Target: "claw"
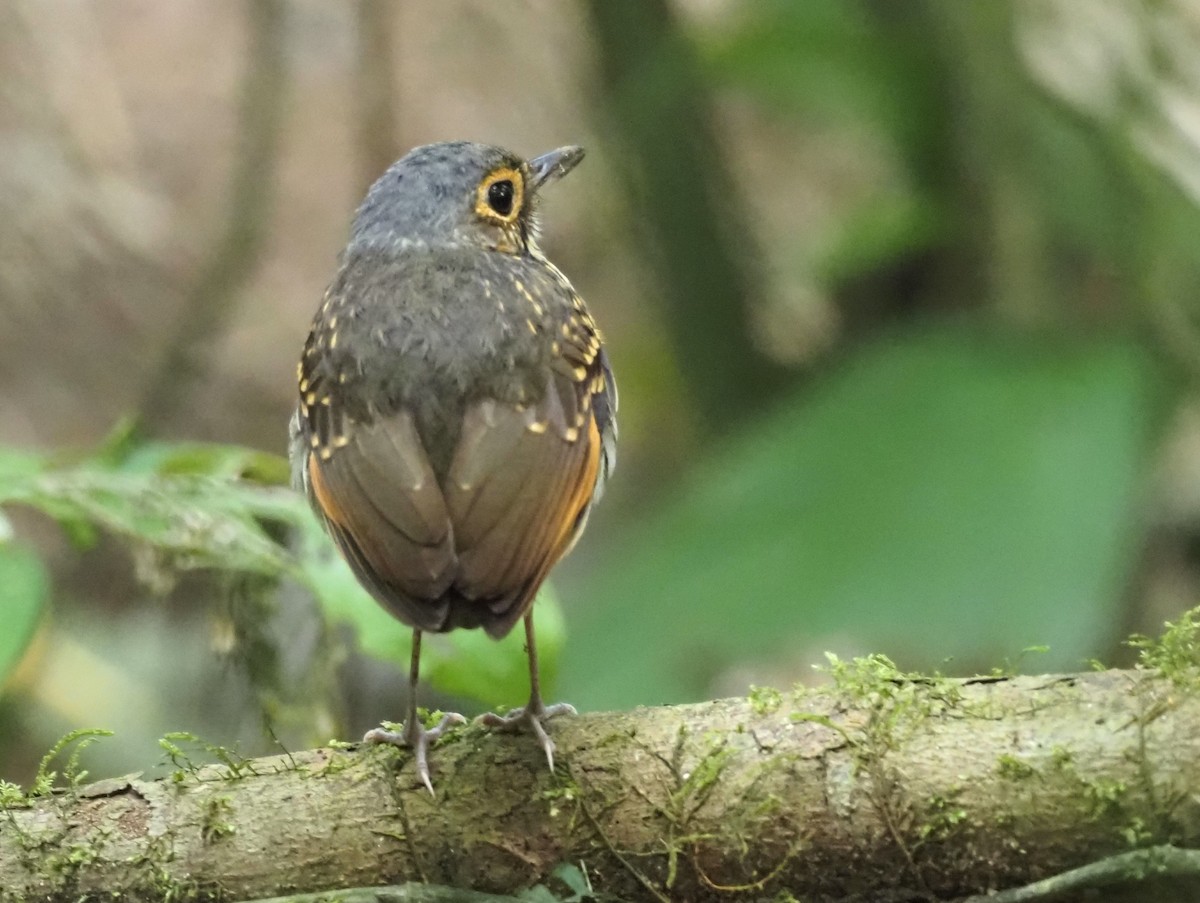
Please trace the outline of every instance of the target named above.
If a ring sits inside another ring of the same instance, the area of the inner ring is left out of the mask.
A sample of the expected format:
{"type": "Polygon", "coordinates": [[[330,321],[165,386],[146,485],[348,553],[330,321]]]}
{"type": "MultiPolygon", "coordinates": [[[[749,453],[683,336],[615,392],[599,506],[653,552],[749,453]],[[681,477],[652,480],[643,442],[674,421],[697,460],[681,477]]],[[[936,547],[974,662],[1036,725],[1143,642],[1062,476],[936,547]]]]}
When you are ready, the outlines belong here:
{"type": "Polygon", "coordinates": [[[545,753],[550,770],[554,771],[554,755],[555,745],[545,730],[544,721],[562,715],[577,715],[576,709],[568,703],[557,703],[546,707],[539,700],[502,716],[495,713],[485,713],[476,719],[477,723],[501,731],[515,731],[527,727],[538,740],[545,753]]]}
{"type": "Polygon", "coordinates": [[[410,717],[401,732],[391,731],[381,728],[372,729],[364,735],[363,742],[374,744],[382,743],[411,748],[414,753],[417,773],[431,795],[435,796],[431,780],[427,757],[427,750],[430,743],[435,741],[451,728],[466,723],[466,719],[459,713],[445,713],[436,727],[427,730],[419,718],[410,717]]]}

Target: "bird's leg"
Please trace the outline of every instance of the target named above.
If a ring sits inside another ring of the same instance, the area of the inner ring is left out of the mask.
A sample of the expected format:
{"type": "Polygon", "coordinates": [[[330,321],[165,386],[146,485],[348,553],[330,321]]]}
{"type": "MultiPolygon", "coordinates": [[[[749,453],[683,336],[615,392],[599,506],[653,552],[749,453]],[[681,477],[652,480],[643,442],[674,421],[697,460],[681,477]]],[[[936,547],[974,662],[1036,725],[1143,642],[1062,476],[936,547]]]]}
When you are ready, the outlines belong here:
{"type": "Polygon", "coordinates": [[[410,664],[409,701],[408,713],[403,729],[397,732],[376,728],[368,732],[362,740],[366,743],[385,743],[413,748],[419,777],[432,795],[433,791],[427,759],[427,750],[430,743],[437,740],[452,726],[466,723],[466,719],[458,713],[446,713],[437,726],[431,729],[426,729],[418,715],[416,698],[419,670],[421,631],[414,629],[410,664]]]}
{"type": "Polygon", "coordinates": [[[514,730],[527,727],[534,733],[545,752],[550,769],[554,770],[554,743],[545,731],[543,722],[559,715],[576,713],[575,707],[567,703],[558,703],[547,706],[543,702],[540,691],[539,673],[532,612],[525,616],[526,645],[530,672],[530,698],[526,706],[512,711],[503,716],[492,713],[483,714],[476,720],[486,726],[501,730],[514,730]]]}

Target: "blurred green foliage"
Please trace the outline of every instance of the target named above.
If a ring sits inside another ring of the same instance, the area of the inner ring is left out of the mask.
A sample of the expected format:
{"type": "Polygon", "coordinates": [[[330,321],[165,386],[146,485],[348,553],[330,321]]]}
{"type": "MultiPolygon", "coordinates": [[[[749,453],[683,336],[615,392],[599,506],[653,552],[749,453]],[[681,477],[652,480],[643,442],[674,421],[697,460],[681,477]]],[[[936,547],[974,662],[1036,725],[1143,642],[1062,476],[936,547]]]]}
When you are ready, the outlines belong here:
{"type": "MultiPolygon", "coordinates": [[[[1171,53],[1136,10],[1126,11],[1131,41],[1144,41],[1149,54],[1144,71],[1124,72],[1116,55],[1095,79],[1109,78],[1122,89],[1096,110],[1077,106],[1034,78],[1028,44],[1039,16],[1014,4],[919,0],[909,3],[767,1],[743,7],[734,27],[696,36],[711,80],[752,100],[769,115],[790,123],[840,128],[849,144],[859,135],[884,151],[891,178],[857,207],[847,208],[822,244],[825,254],[813,262],[830,288],[921,252],[939,251],[943,279],[925,300],[956,309],[988,306],[1022,323],[1062,323],[1095,297],[1097,280],[1111,280],[1132,321],[1161,325],[1162,307],[1187,302],[1200,279],[1200,209],[1150,149],[1155,128],[1168,140],[1173,125],[1154,112],[1164,101],[1153,92],[1187,89],[1173,82],[1171,53]],[[953,287],[957,296],[937,298],[953,287]]],[[[1074,38],[1097,40],[1100,32],[1074,38]]]]}
{"type": "MultiPolygon", "coordinates": [[[[1015,4],[919,0],[907,3],[766,0],[737,6],[719,26],[683,26],[699,53],[705,77],[741,114],[730,121],[842,146],[869,173],[846,200],[814,189],[804,161],[772,147],[755,173],[757,191],[764,181],[793,202],[811,192],[826,204],[814,235],[801,208],[795,212],[796,237],[774,265],[812,283],[838,329],[836,351],[795,380],[786,397],[730,441],[696,451],[698,465],[663,507],[625,530],[568,602],[571,644],[564,660],[564,692],[586,708],[697,699],[755,676],[799,678],[825,647],[885,652],[910,667],[987,670],[1036,643],[1050,646],[1034,667],[1071,668],[1109,648],[1135,617],[1137,564],[1148,542],[1143,491],[1167,425],[1200,373],[1200,209],[1155,139],[1178,150],[1181,125],[1162,112],[1167,98],[1186,87],[1178,49],[1132,7],[1104,21],[1130,32],[1118,43],[1100,27],[1072,32],[1066,19],[1042,33],[1043,13],[1015,4]],[[1090,70],[1068,51],[1073,40],[1107,59],[1090,70]],[[1035,63],[1050,47],[1062,51],[1049,71],[1035,63]]],[[[729,418],[759,404],[752,385],[729,418]]],[[[685,348],[678,354],[683,371],[704,356],[685,348]]],[[[726,297],[697,295],[695,307],[731,303],[726,297]]],[[[728,138],[743,153],[759,136],[728,138]]],[[[722,347],[723,335],[711,334],[704,348],[722,347]]]]}
{"type": "Polygon", "coordinates": [[[40,559],[32,552],[5,539],[0,544],[0,612],[3,612],[4,629],[0,631],[0,686],[19,661],[23,651],[32,638],[48,598],[48,578],[40,559]]]}
{"type": "Polygon", "coordinates": [[[787,115],[866,124],[879,128],[911,157],[923,152],[937,137],[935,125],[940,116],[937,82],[939,61],[923,11],[930,4],[916,3],[884,11],[862,1],[796,3],[789,0],[767,0],[744,7],[737,25],[701,46],[713,82],[742,88],[787,115]]]}
{"type": "MultiPolygon", "coordinates": [[[[270,594],[280,579],[297,580],[312,591],[329,621],[351,625],[364,653],[401,664],[408,660],[412,632],[385,612],[365,593],[327,538],[302,497],[286,486],[288,463],[279,456],[239,447],[198,443],[140,442],[124,427],[94,454],[83,456],[0,451],[0,504],[23,504],[49,515],[80,545],[90,544],[101,529],[124,539],[135,553],[139,574],[160,592],[169,589],[177,572],[196,569],[269,578],[256,591],[270,594]]],[[[492,705],[520,700],[528,689],[522,637],[512,634],[499,645],[476,633],[461,632],[433,639],[422,652],[428,680],[444,691],[492,705]]],[[[7,539],[0,547],[0,578],[3,582],[6,620],[16,629],[5,631],[0,643],[0,679],[14,667],[49,599],[46,572],[33,552],[7,539]]],[[[564,629],[553,597],[546,592],[538,607],[539,648],[551,680],[564,629]]]]}
{"type": "Polygon", "coordinates": [[[602,708],[700,699],[724,668],[773,661],[789,666],[805,643],[836,644],[853,624],[852,642],[922,667],[953,657],[957,668],[984,670],[1037,642],[1051,647],[1037,665],[1073,669],[1112,638],[1137,541],[1137,496],[1142,465],[1164,411],[1161,376],[1138,345],[1118,339],[1053,341],[949,327],[901,332],[862,350],[816,387],[719,451],[693,474],[674,502],[630,530],[610,557],[620,565],[601,569],[578,594],[571,612],[571,644],[563,664],[563,690],[579,705],[602,708]]]}

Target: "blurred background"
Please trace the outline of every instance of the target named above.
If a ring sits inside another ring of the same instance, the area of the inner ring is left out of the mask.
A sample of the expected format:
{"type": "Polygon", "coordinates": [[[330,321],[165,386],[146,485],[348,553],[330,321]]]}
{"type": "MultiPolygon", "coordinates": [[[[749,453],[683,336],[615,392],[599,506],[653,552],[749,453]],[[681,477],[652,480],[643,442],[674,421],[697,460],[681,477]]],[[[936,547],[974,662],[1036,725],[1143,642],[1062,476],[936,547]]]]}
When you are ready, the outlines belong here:
{"type": "MultiPolygon", "coordinates": [[[[88,755],[96,774],[148,767],[164,757],[156,738],[181,729],[249,755],[349,738],[403,712],[407,633],[361,595],[285,482],[284,451],[299,351],[362,192],[393,159],[415,144],[462,137],[505,145],[527,156],[577,142],[589,158],[545,200],[543,246],[584,295],[604,330],[621,391],[619,466],[585,536],[538,607],[550,694],[590,709],[685,701],[820,680],[824,654],[887,653],[902,667],[950,673],[1069,670],[1131,661],[1121,641],[1132,632],[1154,633],[1200,597],[1200,1],[1044,0],[989,4],[939,0],[537,0],[500,4],[467,0],[175,0],[0,0],[0,502],[0,778],[26,782],[54,738],[81,726],[117,731],[88,755]]],[[[470,713],[526,698],[522,645],[458,633],[430,645],[423,702],[470,713]]]]}

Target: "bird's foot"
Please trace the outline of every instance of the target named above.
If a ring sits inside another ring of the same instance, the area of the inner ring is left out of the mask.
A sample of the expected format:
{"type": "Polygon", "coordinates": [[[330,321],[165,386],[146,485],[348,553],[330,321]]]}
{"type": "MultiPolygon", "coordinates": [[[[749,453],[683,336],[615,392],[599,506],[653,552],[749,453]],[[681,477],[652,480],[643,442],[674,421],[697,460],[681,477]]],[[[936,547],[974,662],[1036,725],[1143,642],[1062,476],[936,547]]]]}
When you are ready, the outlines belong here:
{"type": "Polygon", "coordinates": [[[427,758],[427,747],[452,727],[466,723],[466,719],[459,713],[445,713],[435,727],[426,729],[417,715],[410,716],[401,731],[393,731],[382,728],[376,728],[369,731],[363,736],[363,742],[371,744],[388,744],[411,748],[414,753],[418,775],[431,794],[434,795],[427,758]]]}
{"type": "Polygon", "coordinates": [[[568,703],[558,703],[547,706],[537,699],[522,707],[503,715],[487,713],[480,716],[475,720],[484,726],[502,731],[514,731],[528,728],[535,736],[544,750],[551,771],[554,771],[554,744],[544,728],[544,721],[562,715],[577,715],[576,709],[568,703]]]}

